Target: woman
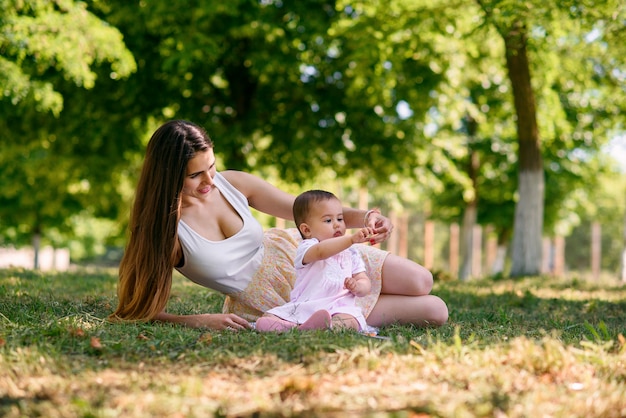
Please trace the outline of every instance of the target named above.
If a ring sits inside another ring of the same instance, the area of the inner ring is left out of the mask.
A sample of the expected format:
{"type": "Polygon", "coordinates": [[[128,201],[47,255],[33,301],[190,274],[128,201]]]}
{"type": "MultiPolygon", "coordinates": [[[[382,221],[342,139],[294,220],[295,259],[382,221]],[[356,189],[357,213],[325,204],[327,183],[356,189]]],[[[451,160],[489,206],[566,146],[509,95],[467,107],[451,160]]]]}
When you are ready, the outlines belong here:
{"type": "MultiPolygon", "coordinates": [[[[294,259],[296,248],[301,238],[296,228],[284,230],[273,228],[265,232],[252,215],[249,206],[275,217],[293,220],[292,208],[295,198],[253,175],[238,171],[217,172],[212,142],[203,129],[187,121],[176,120],[165,123],[155,131],[148,145],[130,220],[130,237],[119,269],[118,306],[111,318],[125,320],[154,320],[213,329],[249,329],[253,321],[269,309],[287,303],[295,280],[294,259]],[[165,311],[170,292],[174,267],[193,282],[227,294],[222,314],[173,315],[165,311]]],[[[359,300],[368,324],[377,327],[393,323],[423,325],[441,325],[447,321],[448,313],[445,303],[439,297],[428,295],[432,287],[432,275],[428,270],[411,261],[370,246],[361,246],[360,251],[366,265],[367,275],[372,279],[372,292],[359,300]]],[[[348,208],[344,208],[345,225],[350,228],[363,227],[364,221],[374,230],[373,243],[379,243],[387,239],[392,229],[391,222],[381,214],[348,208]]]]}

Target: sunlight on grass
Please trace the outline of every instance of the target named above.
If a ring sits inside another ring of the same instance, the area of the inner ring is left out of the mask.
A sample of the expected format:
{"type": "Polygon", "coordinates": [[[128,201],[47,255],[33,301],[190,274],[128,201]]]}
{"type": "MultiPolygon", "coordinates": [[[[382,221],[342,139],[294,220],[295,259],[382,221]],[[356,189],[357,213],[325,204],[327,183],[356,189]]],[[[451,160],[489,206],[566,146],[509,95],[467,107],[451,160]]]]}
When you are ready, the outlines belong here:
{"type": "MultiPolygon", "coordinates": [[[[114,272],[77,272],[54,275],[7,269],[0,272],[0,415],[11,417],[36,416],[114,416],[137,417],[170,416],[323,416],[332,415],[418,417],[532,416],[617,417],[626,415],[626,341],[623,317],[626,307],[626,288],[618,283],[595,283],[539,278],[436,283],[434,293],[444,297],[450,308],[450,323],[438,329],[420,329],[410,326],[391,326],[381,330],[382,340],[347,331],[273,334],[218,332],[190,329],[164,324],[110,324],[105,319],[116,304],[114,272]]],[[[219,311],[224,297],[176,277],[168,310],[184,313],[219,311]]]]}

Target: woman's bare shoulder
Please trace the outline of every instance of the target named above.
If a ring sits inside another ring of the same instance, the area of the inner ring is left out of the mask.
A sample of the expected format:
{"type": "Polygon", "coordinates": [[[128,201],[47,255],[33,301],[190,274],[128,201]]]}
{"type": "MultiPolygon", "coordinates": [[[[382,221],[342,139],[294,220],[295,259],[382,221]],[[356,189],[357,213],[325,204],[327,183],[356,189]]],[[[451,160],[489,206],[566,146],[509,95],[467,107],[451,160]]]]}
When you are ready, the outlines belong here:
{"type": "Polygon", "coordinates": [[[255,176],[246,172],[234,170],[227,170],[219,172],[228,182],[242,193],[247,196],[249,195],[248,190],[250,190],[250,187],[254,188],[254,185],[259,179],[255,176]]]}
{"type": "Polygon", "coordinates": [[[235,170],[227,170],[223,171],[220,171],[220,174],[230,183],[237,187],[242,183],[248,182],[250,178],[254,178],[256,177],[246,172],[235,170]]]}

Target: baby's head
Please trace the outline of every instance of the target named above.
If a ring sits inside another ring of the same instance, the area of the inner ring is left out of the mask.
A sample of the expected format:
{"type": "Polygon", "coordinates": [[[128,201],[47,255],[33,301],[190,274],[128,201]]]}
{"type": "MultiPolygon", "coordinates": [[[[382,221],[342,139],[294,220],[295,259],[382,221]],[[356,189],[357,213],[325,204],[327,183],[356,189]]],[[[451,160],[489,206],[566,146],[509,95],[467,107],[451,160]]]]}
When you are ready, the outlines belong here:
{"type": "Polygon", "coordinates": [[[341,202],[333,193],[322,190],[309,190],[296,197],[293,207],[293,214],[295,223],[299,230],[302,237],[306,239],[314,237],[320,240],[326,239],[333,236],[343,235],[346,229],[343,217],[343,210],[341,202]]]}

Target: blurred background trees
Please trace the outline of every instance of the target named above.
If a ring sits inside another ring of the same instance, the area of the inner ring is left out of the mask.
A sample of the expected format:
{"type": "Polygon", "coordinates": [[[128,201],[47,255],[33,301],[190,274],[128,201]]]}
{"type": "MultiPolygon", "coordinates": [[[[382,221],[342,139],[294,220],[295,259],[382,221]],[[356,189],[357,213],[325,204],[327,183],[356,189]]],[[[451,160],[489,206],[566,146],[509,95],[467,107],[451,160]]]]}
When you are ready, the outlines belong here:
{"type": "MultiPolygon", "coordinates": [[[[222,168],[248,169],[293,192],[305,187],[334,184],[351,204],[381,205],[388,212],[411,214],[414,223],[430,219],[442,224],[461,223],[463,263],[452,275],[467,279],[472,226],[489,226],[509,260],[507,271],[514,275],[537,274],[541,265],[541,237],[568,236],[577,239],[568,249],[568,264],[578,269],[588,224],[598,220],[603,226],[603,267],[618,271],[624,243],[625,171],[603,149],[624,135],[626,69],[624,61],[626,11],[620,2],[576,0],[566,2],[461,0],[452,3],[438,0],[357,1],[198,0],[182,3],[163,0],[18,1],[0,0],[3,12],[0,18],[0,128],[0,238],[2,245],[22,245],[33,240],[60,246],[72,245],[75,260],[100,254],[106,246],[121,248],[134,184],[150,132],[165,119],[185,118],[205,126],[215,143],[222,168]]],[[[408,256],[419,262],[423,257],[422,229],[412,226],[408,256]]],[[[444,245],[435,260],[446,260],[444,245]]]]}

